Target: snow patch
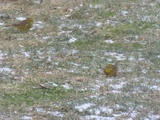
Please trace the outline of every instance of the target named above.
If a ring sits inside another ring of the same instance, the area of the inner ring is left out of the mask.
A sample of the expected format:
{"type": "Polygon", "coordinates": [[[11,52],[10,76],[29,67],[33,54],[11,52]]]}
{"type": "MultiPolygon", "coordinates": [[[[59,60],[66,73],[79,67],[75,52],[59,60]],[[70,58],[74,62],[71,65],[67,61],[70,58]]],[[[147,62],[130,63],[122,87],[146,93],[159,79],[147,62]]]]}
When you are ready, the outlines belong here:
{"type": "Polygon", "coordinates": [[[96,120],[114,120],[114,118],[112,117],[106,117],[94,115],[87,115],[83,117],[82,118],[82,119],[89,120],[93,119],[96,120]]]}
{"type": "Polygon", "coordinates": [[[12,72],[12,69],[8,68],[7,68],[3,67],[5,68],[0,68],[0,73],[8,73],[12,72]]]}
{"type": "Polygon", "coordinates": [[[77,106],[75,106],[75,109],[79,110],[81,112],[91,107],[92,106],[94,105],[91,103],[84,103],[84,104],[77,106]]]}
{"type": "Polygon", "coordinates": [[[49,114],[53,116],[60,117],[64,117],[64,114],[60,113],[62,112],[56,111],[47,111],[47,114],[49,114]]]}
{"type": "Polygon", "coordinates": [[[61,85],[61,86],[66,89],[71,89],[70,85],[66,83],[67,84],[61,85]]]}
{"type": "Polygon", "coordinates": [[[32,120],[32,117],[30,116],[22,116],[21,119],[24,120],[32,120]]]}
{"type": "Polygon", "coordinates": [[[125,16],[130,12],[126,11],[121,11],[121,13],[124,17],[125,16]]]}
{"type": "Polygon", "coordinates": [[[78,38],[72,38],[70,39],[69,39],[68,43],[72,43],[78,40],[76,39],[78,38]]]}
{"type": "Polygon", "coordinates": [[[107,43],[113,43],[115,42],[111,39],[109,39],[104,41],[107,43]]]}

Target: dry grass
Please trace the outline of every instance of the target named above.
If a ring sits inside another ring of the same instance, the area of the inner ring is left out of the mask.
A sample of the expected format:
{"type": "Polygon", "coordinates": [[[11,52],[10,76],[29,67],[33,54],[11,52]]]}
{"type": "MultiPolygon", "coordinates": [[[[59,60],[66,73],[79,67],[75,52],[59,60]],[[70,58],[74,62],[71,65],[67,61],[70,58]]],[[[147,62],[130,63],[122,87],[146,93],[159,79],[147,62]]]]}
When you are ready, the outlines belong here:
{"type": "Polygon", "coordinates": [[[24,116],[34,119],[60,119],[69,120],[71,115],[73,119],[94,119],[94,117],[104,119],[126,119],[130,118],[137,119],[146,119],[159,118],[160,99],[159,84],[160,73],[159,53],[160,49],[159,32],[159,21],[156,17],[159,12],[155,1],[144,1],[143,5],[140,1],[132,1],[130,0],[118,2],[116,0],[110,1],[105,1],[91,0],[87,1],[65,0],[48,0],[44,1],[40,4],[35,3],[31,0],[27,2],[18,1],[7,3],[5,9],[1,10],[0,14],[5,13],[0,18],[0,22],[6,24],[16,21],[16,17],[32,17],[34,20],[34,24],[31,30],[25,33],[21,33],[13,28],[4,28],[0,26],[1,35],[0,42],[0,91],[2,95],[0,98],[0,119],[23,119],[24,116]],[[114,78],[106,78],[103,72],[104,66],[109,63],[115,63],[118,62],[118,76],[114,78]],[[107,42],[107,40],[113,40],[112,44],[107,42]]]}

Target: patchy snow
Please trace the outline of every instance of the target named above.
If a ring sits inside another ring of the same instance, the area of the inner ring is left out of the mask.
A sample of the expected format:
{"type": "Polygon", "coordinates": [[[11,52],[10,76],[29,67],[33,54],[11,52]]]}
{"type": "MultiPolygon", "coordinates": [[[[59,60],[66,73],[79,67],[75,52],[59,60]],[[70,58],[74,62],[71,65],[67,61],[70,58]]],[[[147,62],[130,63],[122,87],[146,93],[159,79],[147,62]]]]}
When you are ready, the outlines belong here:
{"type": "Polygon", "coordinates": [[[112,21],[110,20],[106,20],[104,24],[107,25],[111,23],[112,21]]]}
{"type": "Polygon", "coordinates": [[[102,23],[100,22],[96,22],[96,26],[98,27],[102,26],[102,23]]]}
{"type": "Polygon", "coordinates": [[[140,58],[137,60],[141,61],[145,60],[145,58],[140,58]]]}
{"type": "Polygon", "coordinates": [[[160,55],[157,55],[157,58],[160,58],[160,55]]]}
{"type": "Polygon", "coordinates": [[[67,89],[71,89],[72,87],[67,83],[63,84],[65,85],[60,85],[64,88],[67,89]]]}
{"type": "Polygon", "coordinates": [[[22,54],[26,57],[30,57],[30,53],[28,52],[22,52],[22,54]]]}
{"type": "Polygon", "coordinates": [[[40,29],[44,28],[44,25],[45,27],[44,23],[41,21],[38,21],[34,22],[34,23],[31,29],[29,30],[40,29]]]}
{"type": "Polygon", "coordinates": [[[54,73],[50,71],[48,72],[46,72],[46,74],[51,75],[54,73]]]}
{"type": "Polygon", "coordinates": [[[121,13],[124,17],[125,16],[130,12],[126,11],[121,11],[121,13]]]}
{"type": "Polygon", "coordinates": [[[144,118],[144,120],[156,120],[160,119],[160,115],[153,115],[153,113],[150,113],[148,116],[148,118],[144,118]]]}
{"type": "Polygon", "coordinates": [[[104,41],[107,43],[113,43],[115,42],[111,39],[109,39],[104,41]]]}
{"type": "Polygon", "coordinates": [[[105,107],[99,107],[100,110],[105,113],[110,114],[113,112],[113,109],[112,109],[108,107],[104,106],[105,107]]]}
{"type": "Polygon", "coordinates": [[[70,17],[72,15],[68,14],[66,15],[64,16],[66,17],[70,17]]]}
{"type": "Polygon", "coordinates": [[[139,15],[139,19],[141,19],[143,21],[151,21],[152,20],[152,16],[142,16],[144,17],[140,16],[139,15]]]}
{"type": "Polygon", "coordinates": [[[16,19],[21,21],[26,19],[26,17],[16,17],[16,19]]]}
{"type": "Polygon", "coordinates": [[[75,62],[70,62],[69,64],[74,66],[78,66],[76,67],[81,66],[81,64],[73,63],[75,62]]]}
{"type": "Polygon", "coordinates": [[[90,3],[89,7],[92,8],[101,8],[103,5],[102,4],[92,5],[90,3]]]}
{"type": "Polygon", "coordinates": [[[82,25],[79,25],[78,28],[81,29],[82,29],[82,25]]]}
{"type": "Polygon", "coordinates": [[[45,85],[50,85],[56,87],[59,85],[53,82],[47,82],[49,83],[45,83],[45,85]]]}
{"type": "Polygon", "coordinates": [[[39,4],[43,1],[41,0],[33,0],[34,3],[39,4]]]}
{"type": "Polygon", "coordinates": [[[130,114],[131,118],[135,118],[138,114],[138,112],[134,111],[133,110],[130,114]]]}
{"type": "Polygon", "coordinates": [[[59,85],[53,82],[47,82],[40,85],[43,87],[50,88],[52,88],[50,89],[57,87],[59,85]]]}
{"type": "Polygon", "coordinates": [[[38,112],[44,112],[46,111],[42,108],[35,108],[35,111],[38,112]]]}
{"type": "Polygon", "coordinates": [[[53,38],[50,36],[46,36],[42,37],[45,41],[46,40],[53,38]]]}
{"type": "Polygon", "coordinates": [[[53,116],[60,117],[64,117],[64,114],[60,113],[62,112],[56,111],[48,111],[45,113],[52,115],[53,116]]]}
{"type": "Polygon", "coordinates": [[[110,78],[106,78],[106,81],[110,82],[108,81],[113,81],[115,79],[112,77],[110,78]]]}
{"type": "Polygon", "coordinates": [[[91,114],[100,115],[102,113],[106,113],[104,114],[108,113],[106,114],[112,114],[113,111],[114,110],[107,107],[95,107],[97,108],[93,108],[89,109],[89,113],[91,114]]]}
{"type": "Polygon", "coordinates": [[[95,115],[88,115],[81,117],[82,119],[89,120],[93,119],[96,120],[114,120],[114,117],[106,117],[95,115]]]}
{"type": "Polygon", "coordinates": [[[62,112],[56,111],[48,111],[42,108],[37,108],[36,107],[35,112],[48,114],[58,117],[64,117],[64,114],[60,113],[62,112]]]}
{"type": "Polygon", "coordinates": [[[121,54],[114,52],[105,52],[104,55],[109,56],[115,57],[118,61],[125,60],[127,58],[122,54],[121,54]]]}
{"type": "Polygon", "coordinates": [[[6,25],[5,24],[0,22],[0,26],[6,25]]]}
{"type": "Polygon", "coordinates": [[[70,39],[69,39],[68,43],[72,43],[78,40],[76,39],[78,38],[72,38],[70,39]]]}
{"type": "Polygon", "coordinates": [[[134,61],[135,60],[134,56],[129,56],[128,60],[130,61],[134,61]]]}
{"type": "Polygon", "coordinates": [[[126,59],[126,57],[122,54],[116,54],[118,55],[114,56],[118,61],[121,61],[126,59]]]}
{"type": "Polygon", "coordinates": [[[0,68],[0,73],[11,73],[12,71],[12,69],[11,68],[3,67],[5,68],[0,68]]]}
{"type": "Polygon", "coordinates": [[[76,109],[80,112],[81,112],[95,105],[91,103],[83,103],[85,104],[75,106],[75,110],[76,109]]]}
{"type": "MultiPolygon", "coordinates": [[[[73,107],[73,101],[69,101],[73,108],[80,112],[85,112],[81,118],[87,120],[93,119],[98,120],[114,120],[119,117],[129,115],[123,111],[123,108],[127,107],[127,102],[120,105],[122,101],[115,101],[118,103],[113,103],[109,104],[106,100],[107,97],[111,97],[109,96],[113,94],[113,98],[118,99],[117,95],[125,94],[120,90],[128,83],[128,85],[133,84],[131,83],[137,82],[137,86],[136,85],[131,88],[127,88],[132,90],[132,93],[143,92],[143,89],[160,90],[160,87],[155,83],[148,85],[148,81],[152,78],[146,78],[142,76],[147,74],[150,68],[144,66],[140,66],[140,70],[142,77],[137,77],[134,72],[139,72],[136,68],[137,62],[141,61],[141,62],[145,63],[151,60],[150,59],[146,60],[148,58],[144,55],[149,52],[145,50],[145,54],[143,54],[143,46],[141,49],[133,50],[133,54],[128,53],[128,51],[123,50],[122,52],[120,48],[120,53],[115,52],[103,51],[104,52],[103,56],[99,58],[95,51],[100,51],[96,47],[89,52],[90,48],[85,51],[95,57],[89,63],[96,68],[99,64],[101,62],[101,58],[107,58],[107,62],[113,62],[115,59],[120,62],[119,72],[120,76],[109,78],[101,77],[101,74],[99,74],[99,67],[92,73],[92,68],[90,71],[89,70],[90,67],[86,61],[87,65],[83,64],[79,59],[73,62],[71,57],[71,61],[67,61],[67,65],[70,64],[69,68],[67,68],[66,64],[62,62],[56,61],[56,58],[52,57],[54,56],[53,51],[61,54],[61,52],[66,55],[67,59],[73,55],[79,52],[84,52],[79,50],[73,49],[74,47],[70,47],[66,42],[60,41],[60,46],[61,47],[57,49],[54,45],[51,50],[48,48],[52,46],[42,46],[42,49],[36,51],[37,58],[33,59],[41,62],[42,59],[45,59],[45,62],[50,62],[56,67],[50,66],[45,66],[46,74],[54,74],[53,71],[46,70],[47,68],[52,68],[57,70],[61,70],[65,71],[72,72],[76,75],[78,75],[74,73],[82,73],[88,70],[88,71],[95,75],[95,78],[91,76],[94,82],[85,87],[82,82],[82,88],[76,88],[76,90],[93,90],[95,93],[88,96],[84,99],[83,103],[79,103],[78,99],[73,107]],[[105,85],[110,88],[105,91],[106,95],[99,96],[102,93],[97,92],[101,87],[105,86],[105,85]],[[59,64],[64,65],[62,68],[56,68],[59,64]],[[145,80],[144,84],[138,83],[141,80],[145,80]],[[79,70],[79,68],[82,68],[82,72],[79,70]],[[130,72],[128,76],[127,77],[127,72],[130,72]],[[99,59],[99,63],[95,60],[99,59]],[[106,114],[109,115],[111,116],[106,117],[106,114]],[[126,104],[126,106],[123,105],[126,104]]],[[[73,37],[78,35],[72,35],[74,29],[84,32],[88,33],[88,28],[99,27],[103,25],[108,26],[115,26],[120,22],[118,17],[123,18],[127,17],[127,22],[133,22],[127,15],[132,14],[128,11],[117,9],[119,10],[114,17],[105,19],[99,21],[104,21],[104,23],[97,21],[98,20],[89,21],[88,24],[78,23],[78,24],[73,20],[69,19],[68,21],[66,17],[62,17],[65,22],[60,23],[60,17],[58,24],[57,32],[59,40],[63,40],[65,38],[69,38],[68,43],[72,43],[76,42],[80,37],[82,41],[85,36],[81,35],[77,38],[73,37]],[[115,16],[119,14],[121,16],[115,16]]],[[[36,112],[47,114],[54,116],[60,117],[64,117],[65,114],[58,111],[48,111],[42,108],[36,108],[36,112]]],[[[71,89],[72,87],[71,85],[63,82],[62,86],[53,82],[48,82],[41,84],[45,86],[54,87],[61,86],[66,89],[71,89]]],[[[139,35],[131,36],[133,40],[130,40],[128,36],[124,39],[128,42],[126,45],[130,43],[148,44],[144,41],[140,41],[139,35]]],[[[152,21],[154,16],[144,15],[139,15],[135,13],[139,20],[145,21],[152,21]]],[[[36,21],[31,29],[46,27],[44,23],[40,21],[36,21]]],[[[145,118],[146,120],[151,119],[155,120],[160,119],[160,115],[155,115],[152,113],[148,113],[148,118],[145,118]]],[[[138,109],[130,113],[131,118],[125,118],[128,120],[134,119],[134,117],[139,116],[138,109]]],[[[42,36],[40,35],[41,39],[46,40],[46,41],[53,38],[55,40],[52,42],[57,42],[56,44],[59,44],[53,37],[46,34],[46,35],[42,36]]],[[[99,4],[97,5],[89,5],[90,8],[94,8],[98,9],[103,10],[103,4],[99,4]]],[[[22,55],[28,58],[32,55],[32,51],[28,52],[24,51],[23,50],[22,55]]],[[[4,68],[0,68],[0,72],[12,72],[12,69],[5,67],[4,68]]],[[[118,42],[111,39],[104,40],[105,43],[112,44],[118,42]]],[[[29,116],[23,116],[22,119],[27,120],[33,119],[29,116]]],[[[85,6],[81,4],[74,9],[75,10],[80,10],[80,6],[85,6]]],[[[0,59],[1,61],[4,55],[0,50],[0,59]]],[[[158,83],[160,79],[156,78],[152,80],[158,83]]],[[[19,17],[18,20],[22,20],[27,19],[23,17],[19,17]]],[[[36,32],[35,31],[34,37],[39,38],[38,33],[36,37],[36,32]]],[[[58,108],[62,106],[54,105],[53,106],[58,108]]],[[[26,46],[18,46],[24,49],[26,46]]],[[[12,56],[17,57],[13,52],[12,56]]],[[[142,10],[147,10],[143,6],[142,10]]],[[[106,10],[110,10],[110,8],[105,8],[106,10]]],[[[144,106],[142,104],[141,108],[142,110],[144,106]]],[[[158,59],[160,56],[156,54],[158,59]]],[[[160,69],[156,71],[160,73],[160,69]]],[[[73,11],[73,9],[70,9],[70,12],[73,11]]],[[[63,59],[58,56],[58,59],[63,59]]],[[[85,14],[90,15],[89,12],[85,14]]],[[[86,8],[87,12],[89,8],[86,8]]],[[[64,58],[64,62],[67,60],[64,58]]],[[[31,70],[26,68],[25,70],[31,70]]],[[[71,76],[67,76],[67,80],[68,78],[71,76]]],[[[135,102],[134,100],[130,102],[135,102]]],[[[141,7],[139,4],[139,8],[141,7]]]]}
{"type": "Polygon", "coordinates": [[[82,66],[83,69],[89,69],[89,67],[87,66],[82,66]]]}
{"type": "Polygon", "coordinates": [[[142,73],[144,73],[144,74],[148,72],[148,70],[144,69],[143,68],[142,73]]]}
{"type": "MultiPolygon", "coordinates": [[[[69,50],[67,51],[67,55],[73,55],[79,52],[79,50],[71,49],[73,50],[69,50]]],[[[66,53],[66,50],[65,51],[66,53]]]]}
{"type": "Polygon", "coordinates": [[[128,83],[126,82],[122,82],[118,84],[110,84],[109,86],[113,88],[114,89],[120,89],[124,87],[122,86],[128,83]]]}
{"type": "Polygon", "coordinates": [[[155,86],[151,86],[150,89],[160,91],[160,86],[158,85],[153,85],[155,86]]]}
{"type": "Polygon", "coordinates": [[[2,60],[4,55],[4,52],[3,54],[1,50],[0,53],[0,60],[2,60]]]}
{"type": "Polygon", "coordinates": [[[22,116],[21,119],[24,120],[32,120],[32,117],[30,116],[22,116]]]}

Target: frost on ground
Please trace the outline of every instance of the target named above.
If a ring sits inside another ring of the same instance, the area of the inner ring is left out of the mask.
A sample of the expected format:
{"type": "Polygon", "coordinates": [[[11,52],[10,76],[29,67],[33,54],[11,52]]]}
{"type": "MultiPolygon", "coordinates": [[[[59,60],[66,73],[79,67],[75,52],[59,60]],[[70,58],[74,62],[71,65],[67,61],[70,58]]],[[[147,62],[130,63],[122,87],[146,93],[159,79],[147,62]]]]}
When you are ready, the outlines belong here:
{"type": "MultiPolygon", "coordinates": [[[[1,83],[0,90],[4,96],[0,98],[2,105],[6,105],[5,108],[10,111],[12,108],[13,112],[8,112],[13,116],[18,116],[20,119],[27,120],[48,118],[53,119],[69,119],[67,118],[87,120],[93,119],[98,120],[131,119],[151,119],[153,120],[160,119],[160,104],[159,100],[160,94],[160,70],[159,57],[160,45],[159,34],[160,30],[159,21],[160,14],[159,7],[155,1],[143,1],[143,4],[133,1],[116,3],[100,1],[100,3],[93,2],[85,4],[78,3],[76,6],[72,5],[68,8],[63,9],[64,5],[60,7],[50,6],[52,12],[47,11],[45,16],[35,18],[34,24],[29,33],[22,34],[18,33],[6,32],[3,38],[7,39],[12,38],[11,40],[3,41],[0,52],[0,71],[1,83]],[[103,67],[109,63],[113,64],[118,63],[118,77],[106,78],[103,72],[103,67]],[[55,15],[53,14],[55,10],[59,10],[55,15]],[[7,38],[6,33],[11,35],[7,38]],[[50,17],[45,18],[48,14],[50,17]]],[[[1,28],[6,31],[9,29],[1,28]]]]}

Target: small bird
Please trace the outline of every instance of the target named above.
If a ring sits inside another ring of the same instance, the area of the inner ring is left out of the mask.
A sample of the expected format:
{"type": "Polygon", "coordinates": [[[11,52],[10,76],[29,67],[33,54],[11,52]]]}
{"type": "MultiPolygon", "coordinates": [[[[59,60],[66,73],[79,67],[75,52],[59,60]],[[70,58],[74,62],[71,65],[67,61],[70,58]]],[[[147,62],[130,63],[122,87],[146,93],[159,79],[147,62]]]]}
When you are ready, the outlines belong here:
{"type": "Polygon", "coordinates": [[[103,70],[107,78],[108,77],[116,77],[117,75],[118,70],[117,63],[115,65],[109,64],[106,65],[103,70]]]}
{"type": "Polygon", "coordinates": [[[31,18],[26,18],[26,19],[21,21],[17,23],[14,23],[10,25],[6,25],[8,26],[12,26],[15,27],[21,32],[25,32],[30,31],[28,30],[32,27],[33,23],[33,19],[31,18]]]}

